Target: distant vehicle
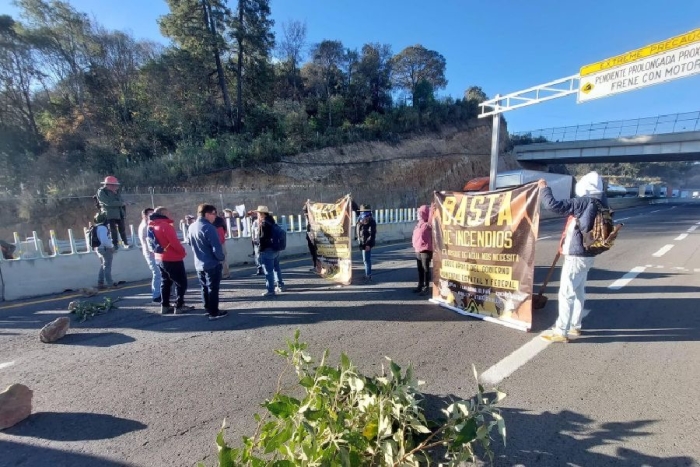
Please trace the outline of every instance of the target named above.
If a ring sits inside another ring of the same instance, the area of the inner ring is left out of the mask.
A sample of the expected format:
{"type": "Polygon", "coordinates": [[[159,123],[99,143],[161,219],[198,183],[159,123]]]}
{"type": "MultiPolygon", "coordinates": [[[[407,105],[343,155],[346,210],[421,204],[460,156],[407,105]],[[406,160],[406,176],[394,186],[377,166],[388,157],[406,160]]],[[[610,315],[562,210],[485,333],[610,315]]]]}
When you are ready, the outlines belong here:
{"type": "Polygon", "coordinates": [[[619,197],[623,197],[627,195],[627,189],[623,186],[610,183],[609,182],[606,191],[606,196],[609,198],[619,197]]]}
{"type": "Polygon", "coordinates": [[[672,192],[672,197],[679,197],[680,195],[680,190],[678,189],[673,189],[672,192]]]}
{"type": "Polygon", "coordinates": [[[700,197],[700,192],[698,191],[694,191],[692,195],[693,198],[697,198],[700,197]]]}

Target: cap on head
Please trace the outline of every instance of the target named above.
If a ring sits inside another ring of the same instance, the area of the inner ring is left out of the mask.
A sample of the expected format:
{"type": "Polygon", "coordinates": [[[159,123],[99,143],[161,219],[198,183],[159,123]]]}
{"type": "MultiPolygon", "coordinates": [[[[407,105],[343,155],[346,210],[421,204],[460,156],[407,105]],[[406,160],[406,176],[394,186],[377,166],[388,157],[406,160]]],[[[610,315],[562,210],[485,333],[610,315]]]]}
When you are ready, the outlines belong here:
{"type": "Polygon", "coordinates": [[[370,204],[361,204],[359,210],[361,212],[368,212],[372,210],[370,204]]]}
{"type": "Polygon", "coordinates": [[[120,185],[120,184],[117,178],[113,176],[107,176],[102,183],[104,185],[120,185]]]}

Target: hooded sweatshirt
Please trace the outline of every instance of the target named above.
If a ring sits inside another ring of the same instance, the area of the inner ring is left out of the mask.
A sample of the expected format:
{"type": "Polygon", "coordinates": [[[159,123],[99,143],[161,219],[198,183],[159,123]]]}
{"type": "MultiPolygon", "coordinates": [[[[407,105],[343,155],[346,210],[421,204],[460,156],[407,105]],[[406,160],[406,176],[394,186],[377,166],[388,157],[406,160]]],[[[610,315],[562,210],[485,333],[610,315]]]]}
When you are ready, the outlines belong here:
{"type": "Polygon", "coordinates": [[[601,176],[595,172],[589,172],[576,184],[575,191],[578,197],[574,198],[558,200],[554,199],[550,186],[542,189],[541,194],[544,207],[558,214],[570,216],[565,228],[561,245],[561,254],[573,256],[594,256],[584,249],[582,232],[588,232],[592,229],[598,210],[596,200],[605,205],[603,197],[603,184],[601,176]]]}
{"type": "Polygon", "coordinates": [[[165,250],[163,253],[155,253],[155,260],[158,262],[174,262],[181,261],[186,257],[186,252],[177,236],[172,220],[164,215],[154,213],[149,216],[149,227],[152,227],[156,238],[160,244],[165,250]]]}
{"type": "Polygon", "coordinates": [[[430,208],[426,205],[421,205],[418,210],[418,221],[413,231],[412,238],[412,243],[416,253],[427,252],[432,252],[433,249],[432,244],[432,227],[429,221],[430,208]]]}

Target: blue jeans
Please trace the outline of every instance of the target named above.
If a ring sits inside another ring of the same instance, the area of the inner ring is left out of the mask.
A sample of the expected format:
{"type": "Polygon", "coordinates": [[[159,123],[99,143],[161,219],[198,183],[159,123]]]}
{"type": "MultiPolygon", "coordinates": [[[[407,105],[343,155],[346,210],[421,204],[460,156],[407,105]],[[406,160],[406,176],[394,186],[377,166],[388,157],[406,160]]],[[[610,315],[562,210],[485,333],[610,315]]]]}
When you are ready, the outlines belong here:
{"type": "Polygon", "coordinates": [[[198,276],[201,288],[201,296],[204,309],[211,315],[217,315],[219,312],[219,296],[220,284],[222,277],[222,265],[220,264],[210,269],[202,271],[197,271],[198,276]]]}
{"type": "Polygon", "coordinates": [[[111,274],[113,255],[113,249],[101,246],[95,250],[101,263],[98,275],[98,285],[105,285],[112,286],[114,283],[111,274]]]}
{"type": "Polygon", "coordinates": [[[152,274],[152,282],[151,286],[152,290],[152,299],[157,299],[161,297],[161,273],[155,261],[154,253],[147,253],[149,254],[144,254],[144,258],[146,261],[152,274]]]}
{"type": "Polygon", "coordinates": [[[260,261],[263,267],[263,271],[265,275],[266,283],[266,287],[268,292],[274,293],[276,284],[280,286],[284,285],[281,272],[279,259],[280,253],[269,248],[260,252],[260,261]]]}
{"type": "Polygon", "coordinates": [[[365,250],[365,247],[362,247],[362,257],[364,265],[365,271],[365,276],[367,277],[371,276],[372,272],[371,252],[371,248],[370,250],[365,250]]]}

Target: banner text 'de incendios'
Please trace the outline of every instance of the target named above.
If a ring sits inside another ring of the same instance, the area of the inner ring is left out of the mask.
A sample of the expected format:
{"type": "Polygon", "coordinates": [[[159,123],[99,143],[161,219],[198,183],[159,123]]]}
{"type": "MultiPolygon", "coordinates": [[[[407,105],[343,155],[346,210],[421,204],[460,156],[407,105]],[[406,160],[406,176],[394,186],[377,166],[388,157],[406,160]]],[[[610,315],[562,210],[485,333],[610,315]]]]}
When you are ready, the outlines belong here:
{"type": "Polygon", "coordinates": [[[479,317],[520,329],[530,329],[532,322],[532,291],[535,242],[538,234],[539,212],[539,191],[535,183],[511,189],[485,193],[473,194],[458,192],[447,192],[435,193],[433,213],[433,230],[434,250],[433,263],[434,283],[432,301],[463,314],[479,317]]]}

